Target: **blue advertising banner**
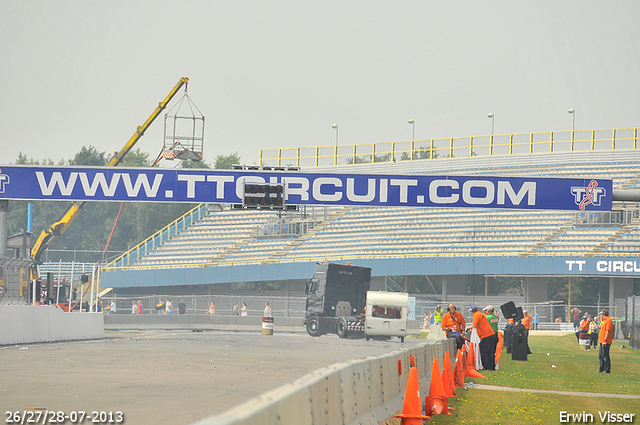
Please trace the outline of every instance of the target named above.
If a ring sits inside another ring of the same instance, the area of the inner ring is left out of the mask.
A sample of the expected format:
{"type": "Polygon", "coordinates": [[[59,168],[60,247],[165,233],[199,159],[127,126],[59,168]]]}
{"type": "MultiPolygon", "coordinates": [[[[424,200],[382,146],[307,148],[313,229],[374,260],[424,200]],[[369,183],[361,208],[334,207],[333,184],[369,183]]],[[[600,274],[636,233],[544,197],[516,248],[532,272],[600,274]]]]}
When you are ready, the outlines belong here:
{"type": "Polygon", "coordinates": [[[354,205],[377,206],[507,208],[528,209],[610,211],[612,206],[612,180],[602,179],[468,176],[347,174],[270,171],[102,167],[65,167],[3,166],[0,170],[0,199],[45,200],[217,203],[241,204],[245,183],[282,183],[285,187],[285,200],[288,205],[354,205]]]}

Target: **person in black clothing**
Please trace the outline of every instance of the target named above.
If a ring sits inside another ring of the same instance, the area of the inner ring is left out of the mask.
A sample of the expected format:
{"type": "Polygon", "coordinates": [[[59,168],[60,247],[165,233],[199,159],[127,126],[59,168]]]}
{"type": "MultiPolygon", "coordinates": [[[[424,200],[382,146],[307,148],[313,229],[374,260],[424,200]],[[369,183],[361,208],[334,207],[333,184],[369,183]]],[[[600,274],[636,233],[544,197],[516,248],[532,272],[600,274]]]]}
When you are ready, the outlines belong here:
{"type": "Polygon", "coordinates": [[[165,309],[165,304],[160,297],[159,300],[155,307],[157,314],[163,314],[165,309]]]}
{"type": "Polygon", "coordinates": [[[185,304],[183,299],[181,299],[179,304],[178,305],[178,314],[185,314],[186,312],[186,304],[185,304]]]}

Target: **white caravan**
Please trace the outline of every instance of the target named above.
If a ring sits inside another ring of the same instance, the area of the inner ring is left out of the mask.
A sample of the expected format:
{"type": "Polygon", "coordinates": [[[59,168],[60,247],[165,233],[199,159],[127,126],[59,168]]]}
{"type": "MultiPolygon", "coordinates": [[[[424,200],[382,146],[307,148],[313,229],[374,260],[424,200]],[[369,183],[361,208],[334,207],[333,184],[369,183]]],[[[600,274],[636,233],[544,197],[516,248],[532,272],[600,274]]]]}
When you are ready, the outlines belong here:
{"type": "Polygon", "coordinates": [[[398,336],[403,343],[407,332],[408,304],[408,293],[400,293],[373,291],[368,291],[366,301],[365,337],[368,341],[370,337],[381,336],[398,336]]]}

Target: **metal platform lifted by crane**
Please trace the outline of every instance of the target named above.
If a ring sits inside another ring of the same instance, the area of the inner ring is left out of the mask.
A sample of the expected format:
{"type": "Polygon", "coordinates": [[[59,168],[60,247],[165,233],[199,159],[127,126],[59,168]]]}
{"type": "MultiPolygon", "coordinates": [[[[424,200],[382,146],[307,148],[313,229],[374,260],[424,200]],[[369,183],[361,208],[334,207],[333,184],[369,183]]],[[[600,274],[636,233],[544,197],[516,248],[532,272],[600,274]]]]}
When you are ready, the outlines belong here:
{"type": "Polygon", "coordinates": [[[182,160],[200,161],[202,159],[204,135],[204,117],[197,107],[191,100],[188,95],[186,85],[185,87],[185,95],[165,114],[164,137],[164,144],[162,153],[162,157],[169,160],[177,159],[182,160]]]}
{"type": "MultiPolygon", "coordinates": [[[[87,201],[74,201],[68,207],[59,219],[48,228],[43,230],[31,249],[31,258],[37,265],[40,261],[40,256],[55,237],[61,236],[82,210],[87,201]]],[[[113,167],[121,165],[124,158],[130,151],[144,134],[149,127],[183,86],[185,87],[185,98],[186,96],[186,87],[189,80],[187,77],[182,77],[178,82],[142,125],[137,127],[136,131],[120,151],[114,153],[105,166],[113,167]]],[[[189,146],[190,152],[199,159],[202,158],[203,128],[196,139],[195,134],[190,138],[177,138],[174,140],[187,141],[191,140],[193,142],[189,146]]],[[[31,278],[34,279],[38,278],[37,266],[31,269],[31,278]]],[[[200,114],[202,125],[204,125],[204,117],[200,114]]],[[[194,124],[197,120],[193,118],[194,124]]],[[[189,105],[193,105],[189,100],[189,105]]],[[[184,154],[185,157],[189,155],[184,154]]]]}

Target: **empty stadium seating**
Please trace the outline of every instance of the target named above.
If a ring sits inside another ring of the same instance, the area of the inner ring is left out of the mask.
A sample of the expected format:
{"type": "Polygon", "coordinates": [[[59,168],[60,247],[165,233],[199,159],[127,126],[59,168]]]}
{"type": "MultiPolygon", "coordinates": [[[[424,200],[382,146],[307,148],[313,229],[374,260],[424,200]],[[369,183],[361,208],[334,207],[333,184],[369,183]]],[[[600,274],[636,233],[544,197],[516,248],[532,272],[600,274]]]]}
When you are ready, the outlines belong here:
{"type": "MultiPolygon", "coordinates": [[[[293,237],[265,237],[264,227],[280,219],[277,212],[233,210],[228,206],[221,211],[213,211],[127,265],[137,267],[160,267],[169,265],[232,264],[283,261],[310,261],[316,259],[335,258],[469,256],[623,255],[640,251],[640,222],[610,223],[606,225],[582,224],[585,218],[577,213],[560,211],[393,207],[338,207],[314,222],[309,231],[293,237]]],[[[640,185],[637,160],[574,160],[569,159],[531,162],[510,159],[502,164],[469,160],[453,164],[449,159],[424,161],[432,173],[439,162],[443,173],[495,175],[565,177],[597,177],[614,179],[614,188],[632,188],[640,185]]],[[[412,161],[406,173],[424,172],[415,165],[421,161],[412,161]]],[[[616,205],[616,209],[638,209],[637,205],[616,205]]],[[[111,266],[125,265],[116,261],[111,266]]]]}

